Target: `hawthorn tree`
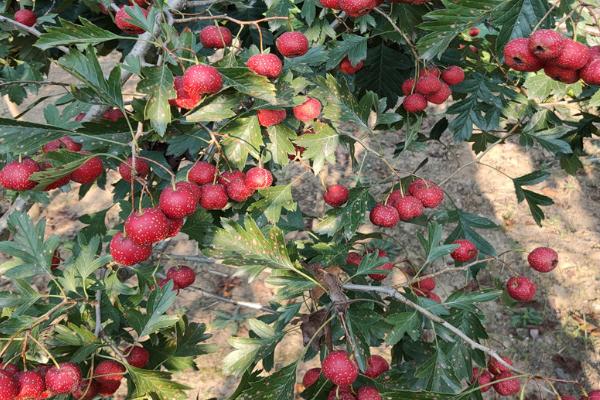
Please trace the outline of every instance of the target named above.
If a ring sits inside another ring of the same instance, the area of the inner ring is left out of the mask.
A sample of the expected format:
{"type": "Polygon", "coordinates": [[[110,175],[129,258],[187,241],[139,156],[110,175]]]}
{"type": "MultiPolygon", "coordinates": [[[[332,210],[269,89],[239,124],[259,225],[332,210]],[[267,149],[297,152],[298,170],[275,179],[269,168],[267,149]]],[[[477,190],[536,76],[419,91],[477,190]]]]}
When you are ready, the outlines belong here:
{"type": "MultiPolygon", "coordinates": [[[[511,143],[543,149],[546,168],[513,178],[517,203],[525,201],[539,226],[552,199],[527,187],[546,180],[555,164],[574,175],[582,165],[584,139],[597,134],[600,74],[597,8],[585,1],[495,0],[298,0],[230,1],[138,0],[128,5],[103,0],[2,2],[0,92],[18,105],[47,84],[63,87],[61,96],[37,97],[14,118],[0,118],[1,186],[11,205],[0,221],[9,233],[0,250],[9,259],[0,267],[8,289],[0,293],[0,358],[0,399],[93,398],[112,395],[126,379],[128,398],[186,399],[186,387],[170,379],[172,372],[195,368],[194,359],[212,350],[205,327],[169,310],[179,292],[197,280],[193,266],[162,267],[160,257],[170,239],[182,232],[197,243],[202,255],[239,268],[250,278],[262,277],[277,289],[277,297],[248,323],[249,336],[229,338],[233,350],[224,360],[224,372],[242,377],[230,399],[405,399],[480,398],[489,388],[504,396],[523,394],[529,381],[539,381],[553,397],[574,398],[555,390],[556,379],[521,370],[488,345],[481,303],[498,300],[504,290],[517,302],[535,299],[536,284],[517,270],[503,288],[466,286],[442,300],[435,292],[437,276],[476,280],[479,272],[503,262],[482,231],[497,227],[492,220],[459,207],[443,188],[452,178],[469,179],[464,168],[479,161],[494,147],[511,143]],[[82,198],[93,184],[110,191],[121,215],[117,226],[105,226],[106,211],[80,217],[86,227],[70,240],[45,233],[45,220],[34,221],[25,213],[27,205],[48,202],[48,191],[77,189],[82,198]],[[349,153],[355,183],[324,188],[325,214],[315,219],[301,211],[291,193],[301,176],[288,176],[292,170],[317,175],[335,161],[338,148],[349,153]],[[420,165],[398,169],[407,153],[424,152],[433,142],[468,142],[476,156],[472,162],[438,177],[422,177],[420,165]],[[418,233],[402,240],[421,244],[422,256],[409,260],[406,283],[392,287],[388,274],[400,272],[396,256],[403,243],[392,242],[386,232],[401,224],[414,224],[418,233]],[[291,326],[301,324],[305,350],[298,360],[276,371],[273,356],[291,326]],[[376,192],[363,178],[365,158],[379,158],[389,170],[376,192]],[[398,132],[393,159],[371,143],[383,130],[398,132]],[[317,357],[323,365],[296,379],[300,365],[317,357]],[[71,76],[68,82],[53,82],[47,77],[51,66],[71,76]],[[28,114],[42,102],[45,123],[27,122],[28,114]],[[117,53],[120,61],[104,72],[98,58],[117,53]],[[439,104],[447,104],[445,116],[435,122],[427,113],[439,104]],[[135,78],[135,93],[123,94],[123,84],[135,78]],[[385,344],[392,350],[385,358],[371,352],[385,344]],[[106,171],[117,171],[120,179],[108,186],[106,171]],[[372,234],[359,229],[369,223],[377,227],[372,234]],[[34,278],[46,287],[39,292],[31,283],[34,278]],[[354,159],[357,147],[363,150],[362,159],[354,159]],[[297,379],[305,389],[294,394],[297,379]]],[[[552,273],[559,255],[550,248],[528,249],[528,265],[538,272],[552,273]]],[[[593,400],[599,393],[572,382],[572,392],[593,400]]]]}

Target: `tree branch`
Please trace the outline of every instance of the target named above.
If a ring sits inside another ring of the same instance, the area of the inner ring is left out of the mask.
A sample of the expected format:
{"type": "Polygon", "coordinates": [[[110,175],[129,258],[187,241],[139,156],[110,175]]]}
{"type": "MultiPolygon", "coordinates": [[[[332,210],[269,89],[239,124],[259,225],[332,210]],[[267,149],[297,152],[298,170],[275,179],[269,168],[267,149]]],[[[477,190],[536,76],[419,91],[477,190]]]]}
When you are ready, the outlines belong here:
{"type": "Polygon", "coordinates": [[[210,20],[216,20],[221,19],[230,21],[239,25],[256,25],[260,23],[269,21],[274,20],[287,20],[290,18],[283,16],[279,16],[267,17],[256,20],[249,21],[245,21],[241,20],[225,15],[216,15],[214,16],[197,16],[184,18],[180,18],[174,19],[173,23],[181,23],[197,21],[210,20]]]}
{"type": "Polygon", "coordinates": [[[209,292],[199,287],[191,286],[189,288],[203,294],[205,296],[222,302],[239,306],[252,309],[261,311],[272,314],[276,312],[275,311],[258,303],[249,302],[243,301],[238,301],[225,297],[209,292]]]}
{"type": "MultiPolygon", "coordinates": [[[[9,18],[0,15],[0,22],[5,22],[11,24],[20,30],[24,31],[34,36],[39,37],[40,37],[42,33],[38,30],[36,28],[27,26],[9,18]]],[[[68,48],[63,46],[58,46],[57,48],[63,52],[66,53],[70,52],[68,48]]]]}

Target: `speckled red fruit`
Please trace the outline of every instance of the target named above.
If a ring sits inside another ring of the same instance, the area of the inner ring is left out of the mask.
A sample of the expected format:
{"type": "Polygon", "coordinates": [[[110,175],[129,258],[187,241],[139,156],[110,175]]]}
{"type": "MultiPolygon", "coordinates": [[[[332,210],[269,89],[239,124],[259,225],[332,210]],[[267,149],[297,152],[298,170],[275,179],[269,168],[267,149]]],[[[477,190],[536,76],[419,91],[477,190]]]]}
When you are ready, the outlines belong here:
{"type": "Polygon", "coordinates": [[[9,376],[14,377],[15,374],[19,372],[19,368],[14,364],[5,364],[2,362],[0,362],[0,371],[2,371],[8,374],[9,376]]]}
{"type": "Polygon", "coordinates": [[[413,284],[412,287],[418,289],[422,291],[427,292],[431,291],[435,289],[436,285],[435,279],[430,277],[431,278],[426,278],[419,281],[413,284]]]}
{"type": "Polygon", "coordinates": [[[480,32],[479,28],[475,27],[473,27],[469,29],[469,36],[473,37],[477,37],[478,36],[480,32]]]}
{"type": "MultiPolygon", "coordinates": [[[[496,376],[502,373],[509,371],[509,369],[503,365],[497,360],[494,358],[490,358],[488,362],[488,369],[491,374],[495,376],[496,376]]],[[[507,364],[512,365],[513,365],[512,360],[507,357],[502,357],[502,358],[507,364]]]]}
{"type": "Polygon", "coordinates": [[[456,261],[461,262],[465,262],[469,261],[473,259],[477,256],[478,252],[477,247],[470,241],[466,239],[458,239],[452,243],[460,245],[450,254],[452,258],[456,261]]]}
{"type": "Polygon", "coordinates": [[[205,209],[210,210],[221,210],[225,208],[228,202],[228,197],[225,189],[223,185],[219,184],[206,184],[201,187],[202,191],[202,195],[200,201],[200,206],[205,209]]]}
{"type": "Polygon", "coordinates": [[[494,383],[493,388],[499,395],[504,396],[508,396],[515,395],[520,392],[521,388],[519,378],[507,379],[510,378],[513,377],[513,374],[507,371],[494,377],[494,381],[502,380],[502,381],[494,383]]]}
{"type": "Polygon", "coordinates": [[[401,89],[404,95],[406,96],[410,95],[413,91],[415,81],[413,78],[409,78],[402,83],[401,89]]]}
{"type": "Polygon", "coordinates": [[[584,67],[588,62],[591,56],[589,47],[581,43],[568,39],[564,39],[563,46],[557,58],[552,61],[556,66],[567,69],[578,70],[584,67]]]}
{"type": "Polygon", "coordinates": [[[72,394],[73,398],[76,400],[93,400],[97,396],[98,392],[98,385],[95,381],[91,380],[83,380],[79,386],[72,394]]]}
{"type": "Polygon", "coordinates": [[[362,256],[355,252],[349,252],[346,259],[346,264],[357,266],[362,262],[362,256]]]}
{"type": "Polygon", "coordinates": [[[150,357],[150,352],[143,347],[139,346],[134,346],[129,348],[126,353],[128,352],[127,361],[129,364],[137,368],[144,368],[148,364],[150,357]]]}
{"type": "Polygon", "coordinates": [[[317,382],[320,376],[321,370],[321,368],[312,368],[312,369],[307,370],[303,378],[302,383],[305,388],[307,388],[311,386],[317,382]]]}
{"type": "Polygon", "coordinates": [[[35,25],[37,21],[37,17],[35,13],[31,10],[27,9],[21,9],[14,13],[14,20],[24,25],[31,27],[35,25]]]}
{"type": "Polygon", "coordinates": [[[275,54],[266,53],[264,54],[258,54],[251,56],[248,60],[246,64],[251,71],[259,75],[274,79],[278,77],[281,74],[283,66],[281,59],[275,54]]]}
{"type": "Polygon", "coordinates": [[[432,75],[427,75],[420,77],[417,81],[415,88],[416,92],[425,95],[432,94],[440,90],[442,83],[439,78],[432,75]]]}
{"type": "Polygon", "coordinates": [[[318,100],[314,98],[308,97],[306,101],[303,103],[294,107],[293,108],[293,113],[295,118],[302,122],[306,122],[311,121],[315,119],[320,115],[321,111],[321,104],[318,100]]]}
{"type": "Polygon", "coordinates": [[[534,72],[539,70],[543,67],[543,63],[529,50],[529,40],[526,38],[518,38],[510,41],[504,48],[504,54],[505,64],[514,70],[528,72],[534,72]]]}
{"type": "Polygon", "coordinates": [[[168,218],[175,219],[183,218],[194,213],[196,211],[197,197],[192,191],[184,188],[173,189],[171,186],[167,186],[162,191],[159,198],[159,206],[161,210],[168,218]]]}
{"type": "Polygon", "coordinates": [[[585,399],[588,400],[600,400],[600,390],[592,390],[594,391],[590,391],[585,399]]]}
{"type": "Polygon", "coordinates": [[[328,395],[327,400],[356,400],[356,398],[350,391],[350,389],[346,388],[341,388],[333,387],[335,388],[331,389],[328,395]]]}
{"type": "Polygon", "coordinates": [[[409,221],[422,215],[423,215],[423,206],[420,201],[416,198],[412,196],[407,195],[400,198],[394,201],[396,210],[397,210],[400,220],[405,221],[409,221]]]}
{"type": "Polygon", "coordinates": [[[394,207],[387,205],[382,204],[378,204],[370,211],[370,221],[375,225],[383,227],[392,227],[396,225],[399,220],[399,216],[398,211],[394,207]]]}
{"type": "Polygon", "coordinates": [[[95,367],[94,374],[94,379],[99,383],[109,382],[114,381],[121,381],[124,375],[126,368],[121,364],[113,360],[103,360],[95,367]]]}
{"type": "Polygon", "coordinates": [[[291,58],[301,56],[307,53],[309,47],[309,43],[307,37],[303,33],[299,32],[285,32],[277,38],[276,42],[276,46],[280,54],[286,57],[291,58]]]}
{"type": "Polygon", "coordinates": [[[558,264],[558,255],[556,251],[551,248],[545,247],[539,247],[530,252],[528,256],[528,262],[530,267],[539,272],[547,273],[555,269],[558,264]]]}
{"type": "Polygon", "coordinates": [[[59,250],[57,248],[53,253],[50,264],[51,271],[57,269],[62,261],[59,250]]]}
{"type": "Polygon", "coordinates": [[[112,237],[109,248],[111,256],[115,262],[127,266],[135,265],[148,259],[152,253],[152,247],[148,245],[139,245],[135,243],[128,237],[124,237],[122,233],[118,232],[112,237]]]}
{"type": "Polygon", "coordinates": [[[222,89],[223,83],[221,75],[217,69],[209,65],[199,64],[187,68],[183,76],[183,89],[191,96],[206,94],[213,94],[218,92],[222,89]]]}
{"type": "MultiPolygon", "coordinates": [[[[124,32],[129,34],[133,34],[137,35],[145,32],[145,30],[133,24],[132,18],[129,16],[128,11],[131,12],[135,9],[131,6],[121,6],[115,15],[115,25],[124,32]]],[[[148,13],[147,9],[142,8],[142,13],[147,17],[148,13]]]]}
{"type": "Polygon", "coordinates": [[[439,68],[435,67],[428,67],[424,69],[422,69],[419,73],[419,77],[420,77],[429,76],[427,75],[433,76],[439,78],[441,77],[441,72],[439,68]]]}
{"type": "Polygon", "coordinates": [[[136,243],[140,245],[150,245],[166,238],[169,232],[169,223],[168,219],[162,211],[158,208],[146,208],[140,212],[136,212],[130,215],[126,220],[124,224],[125,231],[128,237],[136,243]]]}
{"type": "Polygon", "coordinates": [[[183,266],[178,266],[169,268],[166,275],[168,279],[172,279],[174,283],[174,289],[182,289],[188,287],[194,283],[196,278],[196,274],[194,270],[187,266],[181,265],[183,266]]]}
{"type": "Polygon", "coordinates": [[[435,293],[432,291],[428,292],[426,292],[426,297],[430,299],[431,300],[435,301],[437,303],[441,304],[442,302],[441,298],[435,293]]]}
{"type": "Polygon", "coordinates": [[[254,167],[246,172],[245,180],[244,181],[247,187],[254,190],[263,189],[271,186],[273,182],[273,177],[272,173],[268,170],[264,168],[258,167],[254,167]]]}
{"type": "Polygon", "coordinates": [[[360,388],[359,387],[357,394],[357,400],[381,400],[382,398],[379,392],[375,387],[369,386],[364,386],[360,388]]]}
{"type": "Polygon", "coordinates": [[[194,91],[192,95],[185,90],[182,76],[178,76],[174,78],[174,88],[176,92],[176,97],[172,99],[169,99],[169,104],[183,109],[189,110],[194,108],[200,101],[203,97],[198,93],[194,91]]]}
{"type": "Polygon", "coordinates": [[[218,183],[223,184],[221,185],[227,186],[227,185],[235,180],[240,179],[244,180],[245,179],[245,175],[242,171],[236,170],[232,170],[234,171],[226,171],[220,174],[218,178],[218,183]]]}
{"type": "Polygon", "coordinates": [[[417,179],[410,184],[408,190],[410,194],[420,200],[424,207],[429,208],[436,208],[443,202],[444,198],[444,192],[439,186],[432,182],[427,180],[421,179],[417,179]]]}
{"type": "Polygon", "coordinates": [[[102,160],[98,157],[92,157],[85,162],[71,173],[71,180],[72,180],[81,184],[85,184],[90,183],[96,180],[104,172],[104,168],[102,160]]]}
{"type": "Polygon", "coordinates": [[[331,8],[329,9],[339,10],[340,8],[340,0],[319,0],[321,4],[324,8],[331,8]]]}
{"type": "Polygon", "coordinates": [[[20,163],[17,159],[5,165],[0,171],[0,185],[6,189],[18,191],[31,190],[38,184],[30,179],[32,174],[41,170],[41,169],[38,163],[28,158],[24,158],[20,163]]]}
{"type": "Polygon", "coordinates": [[[167,237],[168,238],[174,237],[179,233],[185,222],[183,218],[179,219],[174,219],[168,218],[169,225],[167,237]]]}
{"type": "Polygon", "coordinates": [[[579,75],[584,82],[589,85],[600,85],[600,56],[596,56],[591,58],[586,66],[579,71],[579,75]]]}
{"type": "MultiPolygon", "coordinates": [[[[133,167],[133,160],[131,156],[125,162],[121,162],[118,168],[118,170],[123,180],[131,182],[133,178],[133,167]]],[[[136,176],[139,178],[145,178],[148,174],[150,169],[149,164],[144,160],[136,157],[135,162],[135,166],[136,176]]]]}
{"type": "Polygon", "coordinates": [[[353,65],[349,58],[345,57],[341,62],[339,66],[340,71],[348,75],[354,75],[364,67],[364,61],[362,60],[357,63],[358,64],[353,65]]]}
{"type": "Polygon", "coordinates": [[[441,79],[447,84],[451,86],[456,85],[464,81],[465,75],[464,71],[461,67],[453,65],[444,70],[441,74],[441,79]]]}
{"type": "Polygon", "coordinates": [[[120,109],[116,108],[112,108],[105,111],[102,116],[103,119],[108,120],[112,122],[116,122],[124,117],[123,113],[120,109]]]}
{"type": "Polygon", "coordinates": [[[334,384],[340,386],[344,386],[351,385],[357,379],[359,371],[355,362],[351,360],[347,352],[343,351],[333,351],[326,356],[322,363],[322,371],[325,377],[334,384]]]}
{"type": "Polygon", "coordinates": [[[339,0],[339,6],[342,11],[346,12],[347,15],[351,17],[359,17],[368,14],[371,10],[377,6],[377,2],[374,0],[339,0]]]}
{"type": "Polygon", "coordinates": [[[197,184],[202,185],[206,184],[213,183],[218,172],[215,166],[207,162],[203,161],[199,161],[194,164],[188,173],[188,180],[197,184]]]}
{"type": "Polygon", "coordinates": [[[185,189],[191,192],[194,196],[197,203],[199,200],[201,195],[201,191],[200,186],[192,182],[186,181],[181,181],[176,183],[176,188],[179,189],[185,189]]]}
{"type": "Polygon", "coordinates": [[[476,379],[482,393],[489,391],[493,386],[489,384],[493,381],[493,377],[488,370],[484,370],[480,372],[478,368],[473,368],[473,374],[472,381],[473,383],[476,379]]]}
{"type": "Polygon", "coordinates": [[[217,49],[227,47],[232,44],[232,33],[228,28],[221,26],[210,25],[203,28],[200,32],[200,41],[203,47],[217,49]]]}
{"type": "Polygon", "coordinates": [[[414,93],[405,97],[402,104],[405,110],[410,113],[415,113],[423,111],[427,106],[427,102],[426,98],[422,95],[418,93],[414,93]]]}
{"type": "Polygon", "coordinates": [[[121,385],[121,381],[106,381],[102,382],[97,382],[98,395],[102,396],[103,397],[107,397],[111,396],[118,390],[121,385]]]}
{"type": "Polygon", "coordinates": [[[445,103],[448,99],[451,96],[452,92],[450,88],[446,83],[442,82],[440,90],[432,94],[427,95],[425,96],[428,102],[430,103],[439,105],[445,103]]]}
{"type": "Polygon", "coordinates": [[[507,281],[506,286],[508,294],[514,299],[520,302],[530,302],[535,296],[537,288],[535,284],[531,280],[526,277],[521,276],[519,277],[512,277],[507,281]]]}
{"type": "Polygon", "coordinates": [[[262,109],[257,111],[258,120],[260,125],[266,127],[272,126],[282,123],[286,118],[287,114],[286,110],[282,109],[276,110],[262,109]]]}
{"type": "Polygon", "coordinates": [[[244,202],[254,194],[255,190],[247,186],[245,182],[244,178],[235,178],[227,184],[225,186],[228,197],[232,200],[236,202],[244,202]]]}
{"type": "Polygon", "coordinates": [[[17,386],[17,394],[16,398],[20,400],[31,399],[39,399],[45,389],[45,383],[43,378],[38,372],[32,371],[24,371],[16,374],[14,378],[16,382],[17,386]]]}
{"type": "Polygon", "coordinates": [[[579,72],[576,70],[568,69],[559,67],[555,65],[548,65],[544,67],[544,73],[548,76],[555,80],[568,84],[574,83],[579,80],[579,72]]]}
{"type": "Polygon", "coordinates": [[[364,374],[369,377],[374,379],[381,375],[389,370],[389,365],[387,361],[382,357],[378,355],[371,355],[367,361],[367,368],[364,374]]]}
{"type": "Polygon", "coordinates": [[[18,392],[17,384],[13,378],[5,370],[0,370],[0,399],[14,400],[18,392]]]}
{"type": "Polygon", "coordinates": [[[376,268],[375,271],[386,271],[389,273],[380,274],[376,273],[372,273],[368,275],[370,278],[376,281],[381,281],[385,279],[389,274],[390,273],[388,272],[393,270],[393,263],[389,262],[388,262],[376,268]]]}
{"type": "Polygon", "coordinates": [[[80,151],[82,147],[82,145],[74,141],[71,137],[67,136],[62,137],[51,141],[43,145],[42,150],[45,154],[46,153],[59,150],[64,149],[75,152],[80,151]]]}
{"type": "Polygon", "coordinates": [[[549,60],[558,57],[563,47],[565,38],[562,34],[550,29],[543,29],[533,32],[531,35],[528,42],[529,50],[538,58],[542,60],[549,60]]]}
{"type": "Polygon", "coordinates": [[[46,373],[45,380],[46,388],[55,394],[65,394],[72,393],[77,390],[81,382],[81,370],[76,364],[68,362],[66,363],[61,363],[57,366],[50,367],[46,373]]]}
{"type": "Polygon", "coordinates": [[[349,195],[349,191],[344,185],[338,184],[328,186],[328,187],[323,196],[325,202],[329,205],[333,207],[339,207],[348,201],[349,195]]]}

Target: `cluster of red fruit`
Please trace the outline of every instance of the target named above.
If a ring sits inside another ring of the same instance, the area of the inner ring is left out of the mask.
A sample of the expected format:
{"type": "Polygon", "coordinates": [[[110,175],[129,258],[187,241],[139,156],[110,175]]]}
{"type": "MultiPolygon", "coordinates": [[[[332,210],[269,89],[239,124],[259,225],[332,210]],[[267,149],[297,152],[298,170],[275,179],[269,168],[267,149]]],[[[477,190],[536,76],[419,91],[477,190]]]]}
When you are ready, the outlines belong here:
{"type": "MultiPolygon", "coordinates": [[[[502,396],[510,396],[519,393],[521,386],[518,378],[514,378],[512,372],[505,366],[501,364],[498,360],[491,358],[488,362],[487,369],[481,370],[477,368],[473,368],[472,382],[477,382],[480,388],[481,392],[488,392],[492,386],[498,394],[502,396]]],[[[501,357],[507,364],[512,365],[512,361],[506,357],[501,357]]]]}
{"type": "MultiPolygon", "coordinates": [[[[67,362],[56,365],[40,365],[36,369],[22,371],[14,364],[4,364],[0,362],[0,400],[24,400],[29,399],[33,400],[46,399],[55,396],[70,395],[77,400],[90,400],[99,395],[104,397],[113,395],[121,385],[121,381],[126,371],[124,365],[112,360],[103,360],[95,366],[92,379],[82,379],[82,373],[80,368],[76,363],[67,362]]],[[[131,346],[125,351],[127,363],[132,366],[143,369],[149,362],[150,354],[143,346],[131,346]]]]}
{"type": "MultiPolygon", "coordinates": [[[[383,3],[383,0],[320,0],[321,5],[325,8],[329,8],[335,10],[341,10],[351,17],[359,17],[368,14],[376,7],[383,3]]],[[[426,4],[429,0],[390,0],[391,3],[402,3],[416,5],[426,4]]]]}
{"type": "Polygon", "coordinates": [[[421,71],[417,80],[411,78],[404,81],[402,85],[402,93],[406,96],[403,102],[403,107],[407,112],[414,113],[422,111],[427,107],[428,103],[431,103],[439,105],[444,103],[448,99],[452,93],[450,86],[456,85],[464,81],[465,76],[464,71],[461,67],[455,66],[451,66],[442,71],[435,67],[426,69],[421,71]]]}
{"type": "MultiPolygon", "coordinates": [[[[536,284],[528,278],[524,276],[516,276],[509,279],[506,284],[507,292],[512,298],[520,302],[528,302],[534,299],[537,289],[536,284]]],[[[528,256],[528,262],[531,268],[539,272],[547,273],[555,269],[558,264],[558,255],[556,251],[547,247],[539,247],[530,252],[528,256]]]]}
{"type": "Polygon", "coordinates": [[[589,47],[576,41],[566,38],[561,34],[553,30],[544,29],[536,31],[528,38],[519,38],[511,40],[504,48],[505,63],[514,70],[528,72],[535,72],[543,69],[546,75],[555,80],[569,84],[574,83],[581,79],[589,85],[600,85],[600,46],[589,47]]]}
{"type": "MultiPolygon", "coordinates": [[[[331,390],[328,396],[328,400],[381,400],[382,398],[378,390],[372,386],[363,386],[359,388],[353,388],[354,383],[358,377],[359,371],[357,364],[346,351],[332,351],[325,358],[322,363],[322,368],[314,368],[307,371],[304,376],[302,381],[305,388],[312,386],[317,382],[321,374],[332,383],[336,386],[331,390]]],[[[367,361],[367,368],[363,374],[371,379],[375,379],[389,370],[389,364],[383,357],[376,355],[371,355],[367,361]]]]}

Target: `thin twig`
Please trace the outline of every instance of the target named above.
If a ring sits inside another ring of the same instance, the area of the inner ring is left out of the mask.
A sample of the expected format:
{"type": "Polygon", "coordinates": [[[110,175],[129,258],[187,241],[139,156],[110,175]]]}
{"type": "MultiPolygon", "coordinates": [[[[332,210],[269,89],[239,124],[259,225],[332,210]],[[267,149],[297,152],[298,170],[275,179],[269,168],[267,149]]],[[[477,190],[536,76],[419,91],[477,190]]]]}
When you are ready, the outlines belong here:
{"type": "Polygon", "coordinates": [[[261,23],[270,21],[275,20],[287,20],[290,18],[283,16],[279,16],[267,17],[256,20],[246,21],[241,20],[231,17],[227,15],[215,15],[213,16],[198,16],[174,19],[173,23],[181,23],[197,21],[212,20],[216,20],[221,19],[230,21],[239,25],[256,25],[261,23]]]}
{"type": "Polygon", "coordinates": [[[408,37],[396,24],[390,16],[385,13],[385,12],[378,8],[373,9],[386,18],[390,23],[394,29],[395,30],[403,37],[410,49],[415,59],[415,61],[419,59],[419,55],[417,50],[413,43],[412,42],[408,37]]]}
{"type": "Polygon", "coordinates": [[[451,273],[465,271],[469,269],[473,266],[477,265],[484,262],[491,261],[496,259],[496,257],[491,257],[489,258],[481,259],[465,265],[458,267],[453,267],[445,269],[426,275],[415,278],[402,285],[402,287],[407,287],[412,285],[423,280],[436,277],[447,273],[451,273]]]}
{"type": "Polygon", "coordinates": [[[276,312],[275,311],[258,303],[249,302],[243,301],[238,301],[209,292],[199,287],[191,286],[189,288],[196,291],[201,293],[205,296],[222,302],[239,306],[252,309],[261,311],[272,314],[276,312]]]}

